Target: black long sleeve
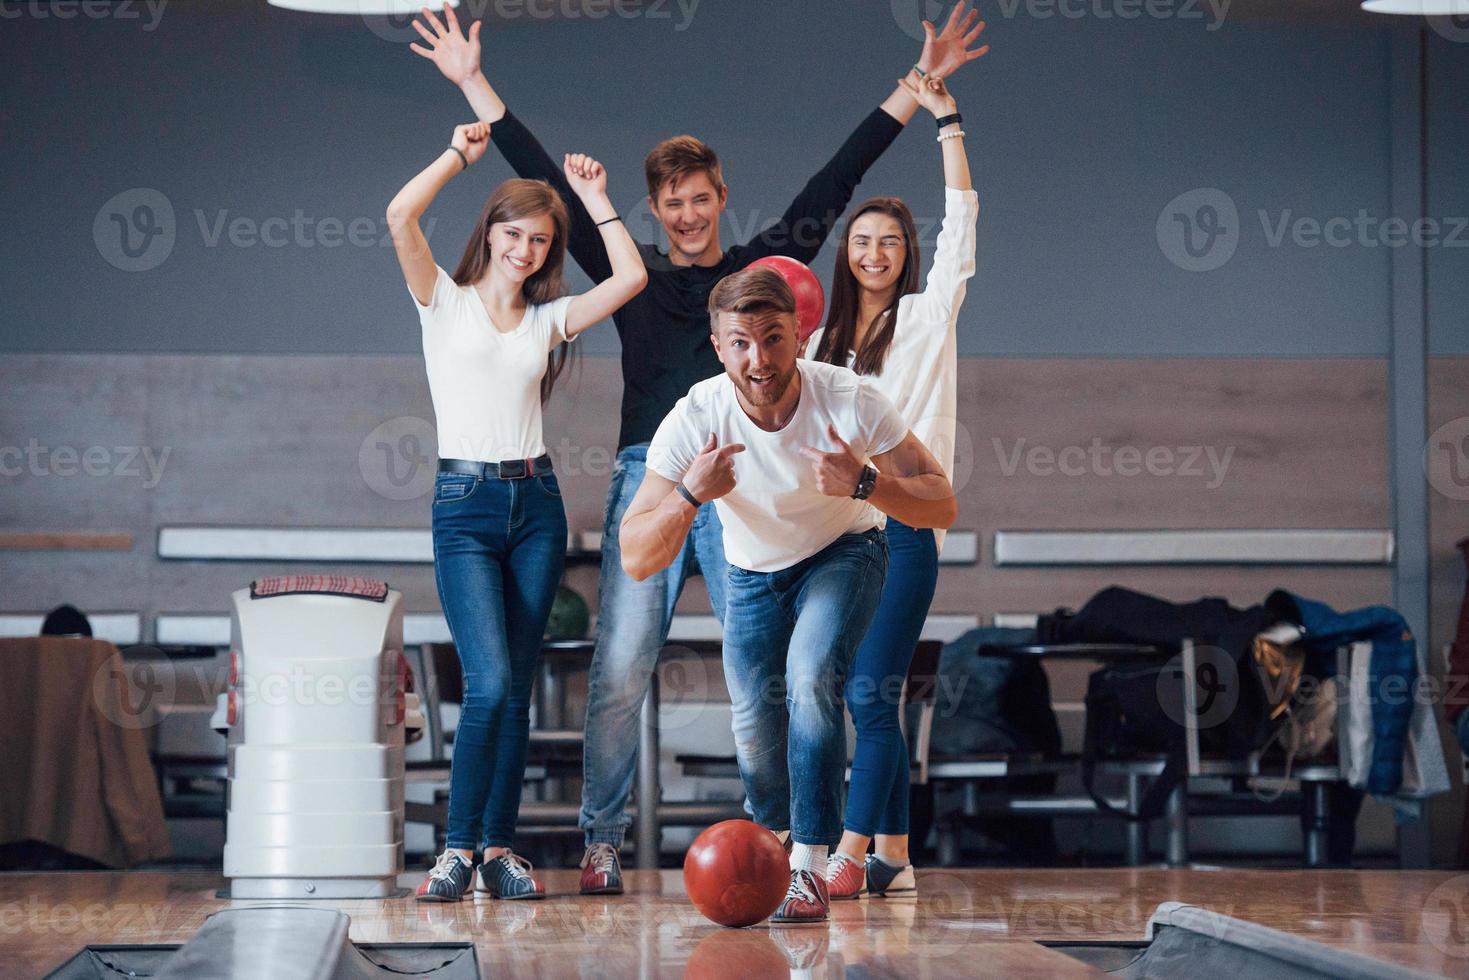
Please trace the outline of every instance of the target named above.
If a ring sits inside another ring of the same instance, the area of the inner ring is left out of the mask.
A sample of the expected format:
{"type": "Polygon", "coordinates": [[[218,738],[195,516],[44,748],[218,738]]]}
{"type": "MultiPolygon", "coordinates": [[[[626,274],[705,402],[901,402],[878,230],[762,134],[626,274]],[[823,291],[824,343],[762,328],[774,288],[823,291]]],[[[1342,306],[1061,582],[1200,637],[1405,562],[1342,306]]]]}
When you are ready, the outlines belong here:
{"type": "Polygon", "coordinates": [[[827,163],[805,185],[778,222],[756,236],[747,244],[730,249],[738,268],[765,256],[779,254],[809,263],[816,257],[866,172],[903,130],[904,125],[879,107],[872,111],[857,127],[827,163]]]}
{"type": "MultiPolygon", "coordinates": [[[[834,155],[807,183],[777,223],[747,243],[731,248],[712,266],[678,266],[654,245],[639,245],[648,273],[648,286],[612,316],[622,345],[623,391],[619,448],[649,442],[664,417],[693,384],[723,370],[711,344],[707,303],[709,292],[720,279],[767,255],[786,255],[808,263],[813,260],[849,202],[864,174],[903,129],[903,125],[879,108],[861,122],[834,155]]],[[[574,259],[593,280],[602,281],[611,275],[610,264],[598,230],[565,181],[564,174],[529,131],[509,112],[492,127],[492,140],[519,176],[549,180],[565,197],[573,218],[569,246],[574,259]]]]}
{"type": "Polygon", "coordinates": [[[554,161],[532,133],[507,109],[504,117],[491,126],[491,139],[519,177],[546,180],[558,191],[568,207],[571,220],[568,248],[573,258],[592,281],[598,284],[612,276],[611,263],[600,232],[578,197],[565,179],[563,168],[554,161]]]}

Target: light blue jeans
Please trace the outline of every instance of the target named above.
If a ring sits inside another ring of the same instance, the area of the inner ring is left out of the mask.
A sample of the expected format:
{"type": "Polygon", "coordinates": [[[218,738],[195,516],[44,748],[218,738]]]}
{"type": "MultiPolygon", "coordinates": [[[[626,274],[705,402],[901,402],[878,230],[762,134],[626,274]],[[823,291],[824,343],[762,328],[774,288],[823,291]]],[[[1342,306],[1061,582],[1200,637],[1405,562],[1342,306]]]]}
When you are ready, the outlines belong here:
{"type": "Polygon", "coordinates": [[[689,575],[703,573],[714,614],[723,622],[727,568],[722,541],[722,527],[712,502],[700,507],[682,550],[669,568],[639,583],[622,570],[619,542],[619,526],[646,473],[647,444],[624,447],[618,454],[604,514],[596,646],[590,668],[584,748],[584,779],[579,823],[587,844],[605,842],[620,846],[631,821],[626,811],[636,768],[642,707],[661,651],[666,642],[677,600],[689,575]]]}
{"type": "Polygon", "coordinates": [[[846,756],[843,691],[853,658],[867,631],[882,594],[888,561],[888,547],[884,531],[844,535],[820,552],[786,569],[764,574],[730,566],[724,637],[724,669],[732,704],[732,728],[749,810],[756,822],[772,830],[790,829],[794,842],[812,845],[835,845],[842,828],[842,794],[846,756]]]}

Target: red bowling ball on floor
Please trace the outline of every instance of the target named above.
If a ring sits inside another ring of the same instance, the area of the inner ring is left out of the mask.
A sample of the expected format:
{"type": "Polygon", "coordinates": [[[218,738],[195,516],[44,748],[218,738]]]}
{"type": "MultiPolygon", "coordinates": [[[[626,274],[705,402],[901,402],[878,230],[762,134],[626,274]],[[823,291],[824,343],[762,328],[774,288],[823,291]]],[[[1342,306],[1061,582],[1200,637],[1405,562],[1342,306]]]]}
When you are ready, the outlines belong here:
{"type": "Polygon", "coordinates": [[[709,827],[694,840],[685,857],[683,873],[686,891],[697,910],[711,920],[724,926],[743,927],[763,921],[776,911],[785,895],[790,879],[788,856],[776,836],[768,830],[748,820],[726,820],[709,827]]]}

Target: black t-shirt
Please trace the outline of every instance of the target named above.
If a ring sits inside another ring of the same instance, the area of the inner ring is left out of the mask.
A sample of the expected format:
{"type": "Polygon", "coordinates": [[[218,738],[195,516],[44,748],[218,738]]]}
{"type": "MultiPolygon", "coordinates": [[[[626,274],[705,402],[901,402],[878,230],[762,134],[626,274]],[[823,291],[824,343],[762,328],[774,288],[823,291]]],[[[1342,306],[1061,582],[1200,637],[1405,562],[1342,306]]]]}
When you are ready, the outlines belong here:
{"type": "MultiPolygon", "coordinates": [[[[846,207],[863,175],[902,130],[903,124],[877,108],[860,123],[829,162],[809,180],[779,221],[744,244],[729,248],[713,267],[676,266],[655,245],[638,245],[648,272],[648,286],[612,316],[622,344],[624,388],[618,448],[651,441],[661,421],[694,383],[723,372],[711,342],[707,305],[709,292],[720,279],[767,255],[785,255],[810,264],[846,207]]],[[[554,162],[529,130],[509,112],[492,127],[492,139],[515,172],[522,177],[546,180],[559,191],[571,212],[570,254],[594,282],[611,277],[611,266],[599,230],[565,180],[562,167],[554,162]]]]}

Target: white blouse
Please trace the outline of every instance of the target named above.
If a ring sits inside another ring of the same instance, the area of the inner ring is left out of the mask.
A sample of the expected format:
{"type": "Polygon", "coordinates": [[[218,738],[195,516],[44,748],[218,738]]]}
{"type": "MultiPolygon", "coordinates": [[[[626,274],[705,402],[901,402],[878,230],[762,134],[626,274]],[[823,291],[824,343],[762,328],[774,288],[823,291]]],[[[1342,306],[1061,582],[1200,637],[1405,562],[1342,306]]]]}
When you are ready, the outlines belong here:
{"type": "MultiPolygon", "coordinates": [[[[929,448],[952,481],[954,469],[956,431],[957,345],[957,316],[966,294],[967,281],[975,273],[978,196],[974,190],[963,191],[945,187],[945,214],[924,290],[900,298],[893,338],[881,373],[873,377],[879,389],[893,401],[915,435],[929,448]]],[[[814,353],[819,347],[823,328],[815,331],[805,350],[814,353]]],[[[945,531],[934,530],[938,547],[941,552],[945,531]]],[[[855,362],[855,353],[848,352],[848,367],[855,362]]]]}

